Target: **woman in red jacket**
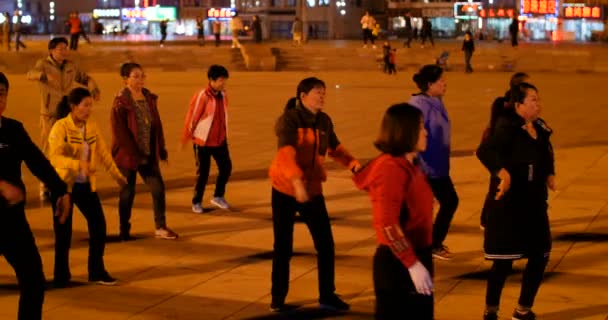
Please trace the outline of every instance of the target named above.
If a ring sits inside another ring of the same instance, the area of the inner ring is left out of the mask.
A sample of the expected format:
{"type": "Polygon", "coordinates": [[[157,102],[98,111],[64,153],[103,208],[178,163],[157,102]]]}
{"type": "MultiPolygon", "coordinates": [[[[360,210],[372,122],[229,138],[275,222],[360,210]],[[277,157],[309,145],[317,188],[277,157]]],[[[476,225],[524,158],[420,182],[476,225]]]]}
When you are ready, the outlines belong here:
{"type": "Polygon", "coordinates": [[[354,172],[360,168],[359,162],[344,148],[336,136],[331,118],[323,112],[325,92],[325,83],[321,80],[313,77],[302,80],[298,86],[296,96],[288,101],[283,114],[277,121],[276,132],[278,139],[278,150],[269,172],[272,184],[272,208],[274,235],[274,251],[272,273],[272,293],[271,311],[276,312],[286,311],[289,307],[285,303],[289,281],[289,263],[293,248],[293,236],[295,213],[299,212],[309,229],[316,249],[318,262],[319,302],[323,308],[338,310],[348,310],[350,306],[335,295],[334,270],[334,242],[327,210],[322,192],[322,184],[326,179],[326,173],[323,167],[324,158],[326,154],[354,172]]]}
{"type": "Polygon", "coordinates": [[[353,178],[357,187],[369,193],[373,210],[373,222],[376,233],[378,245],[373,262],[373,275],[376,298],[375,320],[400,319],[433,320],[433,308],[432,219],[433,194],[424,174],[417,163],[417,154],[426,148],[427,134],[424,128],[422,112],[409,104],[404,103],[391,106],[384,115],[379,136],[375,143],[376,148],[383,153],[371,162],[353,178]]]}

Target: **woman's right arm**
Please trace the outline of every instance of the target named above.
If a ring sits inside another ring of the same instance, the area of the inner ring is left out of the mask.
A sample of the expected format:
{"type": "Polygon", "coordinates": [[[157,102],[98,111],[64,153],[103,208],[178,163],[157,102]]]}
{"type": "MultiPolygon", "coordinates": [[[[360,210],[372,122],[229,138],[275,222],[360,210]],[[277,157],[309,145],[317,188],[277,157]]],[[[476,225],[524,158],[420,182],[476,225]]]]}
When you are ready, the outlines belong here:
{"type": "Polygon", "coordinates": [[[509,150],[510,143],[512,139],[513,134],[508,122],[504,119],[498,119],[495,130],[485,139],[481,143],[476,152],[477,157],[485,167],[489,170],[491,174],[496,175],[507,167],[505,156],[509,150]]]}

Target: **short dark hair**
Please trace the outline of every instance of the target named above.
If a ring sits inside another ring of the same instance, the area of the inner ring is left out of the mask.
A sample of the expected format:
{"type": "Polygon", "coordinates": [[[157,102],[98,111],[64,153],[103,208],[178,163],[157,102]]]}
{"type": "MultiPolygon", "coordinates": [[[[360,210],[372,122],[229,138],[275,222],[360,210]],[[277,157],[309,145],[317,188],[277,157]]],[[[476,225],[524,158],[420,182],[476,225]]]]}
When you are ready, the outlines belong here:
{"type": "Polygon", "coordinates": [[[2,72],[0,72],[0,85],[5,85],[7,92],[9,88],[9,81],[5,74],[2,72]]]}
{"type": "Polygon", "coordinates": [[[422,120],[422,112],[415,107],[407,103],[401,103],[390,106],[386,111],[382,121],[379,135],[374,144],[379,151],[396,156],[401,156],[410,152],[416,151],[416,146],[418,142],[420,131],[420,124],[422,120]]]}
{"type": "Polygon", "coordinates": [[[285,110],[295,108],[297,102],[301,102],[301,94],[304,93],[308,94],[312,89],[317,88],[326,88],[325,82],[318,78],[314,77],[309,77],[301,80],[297,87],[296,93],[295,97],[289,99],[285,106],[285,110]]]}
{"type": "Polygon", "coordinates": [[[52,39],[51,39],[48,44],[48,50],[52,50],[56,48],[58,45],[62,43],[66,45],[67,47],[68,43],[68,40],[64,37],[56,37],[52,39]]]}
{"type": "Polygon", "coordinates": [[[509,107],[514,108],[516,103],[523,103],[524,100],[527,95],[529,90],[533,90],[538,93],[538,89],[535,86],[531,84],[526,82],[523,82],[511,88],[511,100],[509,106],[509,107]]]}
{"type": "Polygon", "coordinates": [[[220,65],[213,65],[209,67],[207,74],[208,79],[215,81],[216,80],[221,77],[225,78],[229,78],[229,74],[227,69],[224,66],[220,65]]]}
{"type": "Polygon", "coordinates": [[[413,80],[416,84],[419,89],[424,93],[429,90],[429,84],[438,81],[441,77],[443,73],[443,68],[437,65],[425,65],[413,76],[413,80]]]}
{"type": "Polygon", "coordinates": [[[70,92],[68,96],[64,96],[60,103],[58,104],[56,114],[56,119],[62,119],[69,115],[72,107],[80,104],[84,99],[88,97],[92,97],[91,92],[85,88],[79,87],[74,89],[70,92]]]}
{"type": "Polygon", "coordinates": [[[120,73],[121,77],[126,78],[128,78],[133,70],[138,69],[144,70],[143,69],[140,64],[132,62],[127,62],[122,65],[120,69],[120,73]]]}
{"type": "Polygon", "coordinates": [[[509,83],[510,88],[520,84],[521,83],[526,81],[526,80],[531,77],[527,74],[523,72],[518,72],[514,74],[513,74],[510,80],[510,85],[509,83]]]}

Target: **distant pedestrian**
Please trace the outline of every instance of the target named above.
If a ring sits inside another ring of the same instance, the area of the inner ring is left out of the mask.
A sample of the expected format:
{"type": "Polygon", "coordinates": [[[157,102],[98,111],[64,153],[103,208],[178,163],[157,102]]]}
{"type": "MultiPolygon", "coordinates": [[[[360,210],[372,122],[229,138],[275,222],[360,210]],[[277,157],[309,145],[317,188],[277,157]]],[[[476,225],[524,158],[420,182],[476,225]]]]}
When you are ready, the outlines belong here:
{"type": "Polygon", "coordinates": [[[471,65],[471,61],[473,54],[475,50],[475,46],[472,34],[470,31],[466,31],[465,36],[462,47],[462,51],[464,52],[465,64],[466,65],[465,70],[466,73],[470,73],[473,72],[472,66],[471,65]]]}
{"type": "Polygon", "coordinates": [[[389,56],[389,69],[388,71],[389,75],[392,74],[396,75],[397,74],[396,63],[396,59],[397,49],[394,48],[390,51],[389,56]]]}
{"type": "Polygon", "coordinates": [[[81,30],[82,26],[81,27],[82,23],[78,16],[78,12],[71,12],[69,16],[68,24],[70,33],[70,41],[69,46],[70,50],[77,51],[78,49],[79,38],[82,32],[81,30]]]}
{"type": "Polygon", "coordinates": [[[423,19],[421,33],[421,44],[423,48],[427,39],[428,39],[433,47],[434,47],[434,42],[433,35],[432,24],[429,18],[428,17],[424,17],[423,19]]]}
{"type": "Polygon", "coordinates": [[[13,32],[15,35],[15,48],[17,52],[21,48],[26,49],[26,45],[21,41],[21,37],[23,33],[23,26],[22,17],[17,9],[16,11],[15,9],[14,15],[13,17],[15,21],[13,24],[13,32]]]}
{"type": "Polygon", "coordinates": [[[221,30],[222,26],[220,21],[218,20],[214,20],[212,26],[212,30],[214,35],[215,41],[215,46],[218,47],[220,46],[221,42],[221,30]]]}
{"type": "Polygon", "coordinates": [[[293,22],[292,27],[293,45],[296,46],[302,46],[303,30],[303,25],[301,20],[297,17],[296,17],[293,22]]]}
{"type": "Polygon", "coordinates": [[[409,49],[411,46],[411,42],[413,37],[413,33],[411,17],[411,13],[407,11],[405,18],[405,29],[406,41],[404,42],[404,46],[407,46],[409,49]]]}
{"type": "Polygon", "coordinates": [[[518,46],[519,28],[519,22],[517,18],[513,18],[511,23],[509,27],[509,31],[511,38],[511,43],[512,47],[516,47],[518,46]]]}
{"type": "Polygon", "coordinates": [[[477,151],[477,157],[492,175],[488,192],[484,204],[484,209],[487,213],[484,235],[484,258],[493,262],[487,279],[486,302],[484,320],[497,320],[501,294],[514,260],[528,259],[523,274],[518,304],[512,315],[512,320],[535,320],[536,316],[531,309],[543,279],[546,266],[549,260],[552,244],[547,201],[549,189],[555,191],[555,170],[553,149],[550,140],[552,131],[539,116],[541,110],[537,88],[532,85],[524,82],[515,87],[511,92],[511,102],[499,117],[491,135],[481,143],[477,151]]]}
{"type": "Polygon", "coordinates": [[[208,181],[211,162],[211,157],[215,160],[219,173],[217,178],[214,196],[210,202],[213,206],[226,210],[231,209],[225,198],[226,185],[232,172],[232,162],[229,154],[227,133],[228,123],[228,99],[226,95],[225,88],[229,75],[228,70],[220,65],[212,65],[207,72],[208,83],[206,87],[196,92],[192,98],[187,112],[180,144],[185,145],[188,141],[192,142],[197,170],[197,179],[192,200],[192,212],[197,213],[203,213],[203,207],[202,203],[205,189],[208,181]]]}
{"type": "Polygon", "coordinates": [[[163,48],[167,37],[168,19],[165,19],[160,22],[160,29],[161,35],[160,46],[163,48]]]}
{"type": "Polygon", "coordinates": [[[202,18],[203,17],[197,16],[196,21],[197,34],[197,38],[199,45],[199,46],[203,46],[205,42],[204,27],[204,22],[202,18]]]}
{"type": "Polygon", "coordinates": [[[389,73],[390,66],[390,62],[391,46],[389,42],[387,41],[385,41],[383,45],[383,57],[384,69],[383,67],[384,73],[389,73]]]}
{"type": "Polygon", "coordinates": [[[243,29],[243,22],[237,12],[236,14],[230,21],[230,25],[232,37],[231,36],[232,44],[232,48],[240,48],[241,46],[239,39],[239,36],[243,29]]]}
{"type": "Polygon", "coordinates": [[[2,39],[2,47],[0,47],[0,49],[3,47],[10,51],[11,47],[11,22],[10,15],[8,12],[4,12],[3,15],[5,20],[4,21],[0,27],[1,27],[2,39]]]}
{"type": "Polygon", "coordinates": [[[256,43],[261,43],[262,41],[262,27],[260,19],[258,15],[254,15],[253,18],[252,27],[254,35],[254,39],[256,43]]]}
{"type": "Polygon", "coordinates": [[[374,49],[376,48],[374,41],[375,41],[372,33],[374,26],[375,28],[376,23],[375,19],[369,14],[369,11],[366,11],[360,22],[361,24],[362,31],[364,44],[363,48],[367,48],[367,44],[368,40],[370,41],[374,49]]]}

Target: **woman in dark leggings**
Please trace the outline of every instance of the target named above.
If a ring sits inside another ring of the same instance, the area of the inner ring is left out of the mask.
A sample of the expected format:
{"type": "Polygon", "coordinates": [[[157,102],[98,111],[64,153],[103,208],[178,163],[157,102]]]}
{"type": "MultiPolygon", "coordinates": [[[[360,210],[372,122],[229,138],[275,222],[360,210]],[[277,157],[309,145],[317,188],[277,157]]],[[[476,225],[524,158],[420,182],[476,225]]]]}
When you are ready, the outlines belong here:
{"type": "Polygon", "coordinates": [[[489,137],[483,141],[477,151],[477,156],[492,175],[488,194],[484,206],[486,221],[484,245],[485,259],[493,261],[487,285],[485,320],[497,320],[501,293],[514,260],[528,258],[523,275],[519,304],[511,318],[515,320],[533,320],[537,318],[531,310],[536,295],[541,284],[551,249],[551,236],[547,208],[548,189],[555,190],[554,169],[554,159],[550,137],[552,131],[539,116],[540,108],[537,88],[527,83],[522,83],[511,90],[511,103],[506,107],[493,128],[489,137]]]}

